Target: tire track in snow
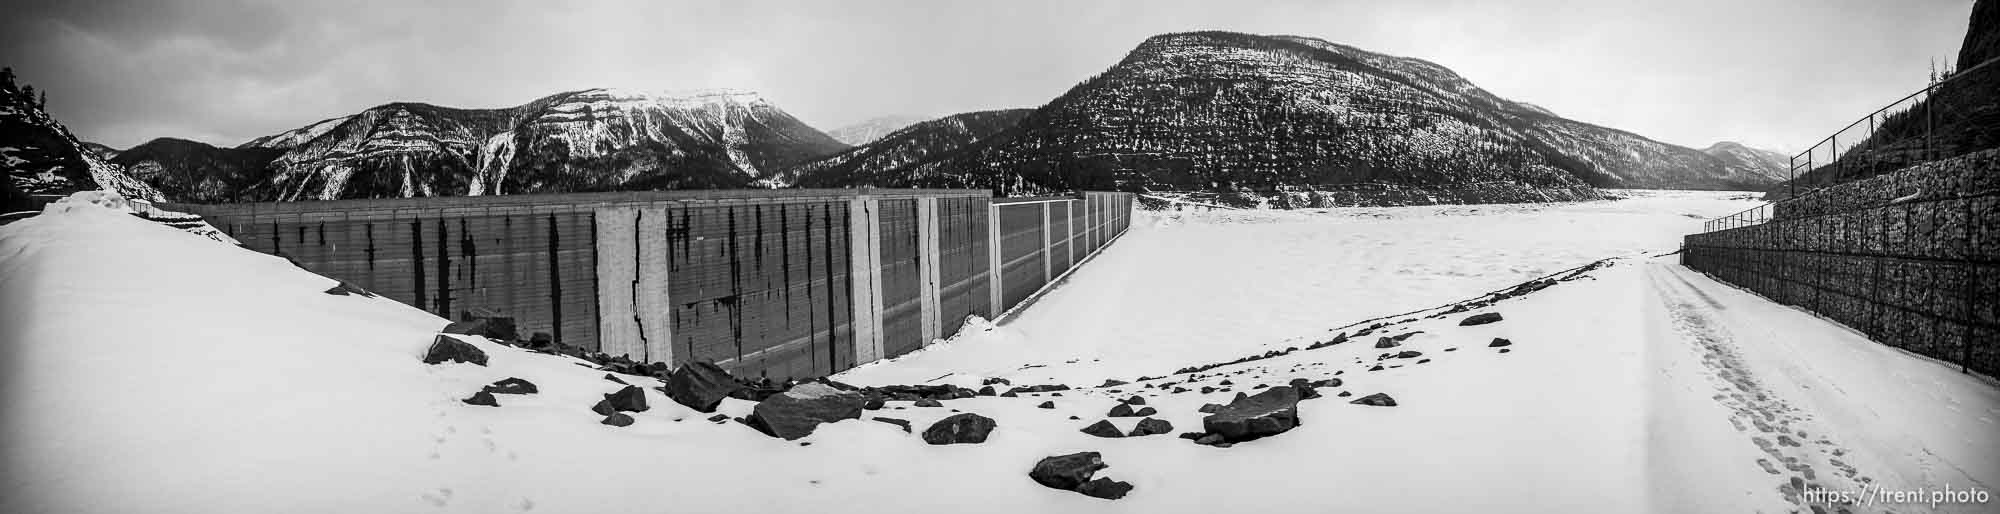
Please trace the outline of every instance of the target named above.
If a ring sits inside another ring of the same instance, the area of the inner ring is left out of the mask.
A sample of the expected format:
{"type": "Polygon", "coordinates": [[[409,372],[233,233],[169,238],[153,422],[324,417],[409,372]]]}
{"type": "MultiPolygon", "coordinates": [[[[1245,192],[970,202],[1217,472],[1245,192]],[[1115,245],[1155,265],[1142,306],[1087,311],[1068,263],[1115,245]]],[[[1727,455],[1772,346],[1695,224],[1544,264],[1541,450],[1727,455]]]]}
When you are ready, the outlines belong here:
{"type": "Polygon", "coordinates": [[[1733,413],[1728,420],[1735,429],[1746,434],[1765,456],[1754,463],[1767,473],[1781,479],[1777,489],[1789,503],[1812,512],[1852,512],[1848,506],[1809,503],[1803,495],[1807,489],[1850,490],[1875,481],[1841,458],[1849,451],[1824,436],[1815,439],[1803,427],[1811,418],[1765,388],[1751,371],[1736,348],[1737,341],[1717,317],[1725,306],[1681,277],[1671,274],[1672,282],[1661,276],[1662,267],[1647,267],[1647,277],[1668,312],[1675,332],[1697,352],[1708,379],[1716,392],[1710,398],[1733,413]],[[1839,480],[1848,484],[1828,486],[1813,463],[1823,457],[1825,466],[1833,468],[1839,480]]]}

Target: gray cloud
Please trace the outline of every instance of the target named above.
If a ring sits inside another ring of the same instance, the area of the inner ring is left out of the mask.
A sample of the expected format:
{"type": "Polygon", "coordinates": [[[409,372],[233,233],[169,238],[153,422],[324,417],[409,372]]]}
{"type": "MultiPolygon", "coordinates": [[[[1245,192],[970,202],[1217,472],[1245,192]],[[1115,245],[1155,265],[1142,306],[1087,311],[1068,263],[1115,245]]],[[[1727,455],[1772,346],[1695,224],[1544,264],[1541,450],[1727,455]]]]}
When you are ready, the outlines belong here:
{"type": "Polygon", "coordinates": [[[1147,35],[1204,28],[1308,36],[1439,62],[1497,94],[1542,105],[1563,115],[1697,148],[1722,139],[1794,150],[1924,83],[1928,60],[1956,55],[1971,0],[1698,1],[1645,3],[1613,1],[1228,2],[1146,1],[585,2],[358,2],[279,4],[239,1],[167,1],[61,2],[22,7],[0,23],[0,64],[12,65],[27,82],[51,91],[50,109],[81,137],[123,147],[167,135],[227,145],[392,101],[416,101],[464,107],[511,106],[558,91],[604,86],[649,89],[735,87],[755,90],[823,129],[885,114],[943,114],[989,108],[1036,106],[1114,63],[1147,35]]]}

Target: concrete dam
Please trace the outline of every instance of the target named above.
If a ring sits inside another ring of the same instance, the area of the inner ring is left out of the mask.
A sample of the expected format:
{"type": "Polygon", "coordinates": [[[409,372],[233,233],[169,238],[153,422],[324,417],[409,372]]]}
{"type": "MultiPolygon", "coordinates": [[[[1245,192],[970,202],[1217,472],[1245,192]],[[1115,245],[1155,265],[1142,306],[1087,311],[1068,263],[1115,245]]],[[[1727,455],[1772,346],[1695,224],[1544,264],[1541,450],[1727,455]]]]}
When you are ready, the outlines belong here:
{"type": "Polygon", "coordinates": [[[1129,226],[1134,197],[1129,193],[1091,192],[1036,198],[994,198],[985,190],[833,189],[825,190],[721,190],[593,193],[232,204],[161,204],[162,208],[200,215],[250,249],[287,258],[307,269],[453,320],[475,315],[511,317],[522,334],[545,332],[555,341],[641,362],[712,361],[738,375],[779,379],[824,376],[864,363],[907,353],[956,332],[970,315],[994,319],[1120,236],[1129,226]]]}

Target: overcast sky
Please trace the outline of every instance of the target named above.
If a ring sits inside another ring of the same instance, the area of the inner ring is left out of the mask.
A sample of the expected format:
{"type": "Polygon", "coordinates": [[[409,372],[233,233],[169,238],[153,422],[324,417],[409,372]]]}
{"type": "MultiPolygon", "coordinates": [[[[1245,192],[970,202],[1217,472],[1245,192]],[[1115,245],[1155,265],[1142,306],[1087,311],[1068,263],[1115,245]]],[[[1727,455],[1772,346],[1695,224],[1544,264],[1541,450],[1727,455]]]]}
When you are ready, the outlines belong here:
{"type": "Polygon", "coordinates": [[[125,2],[61,1],[14,9],[0,21],[0,65],[12,66],[25,82],[50,90],[49,109],[81,138],[122,148],[167,135],[226,146],[396,100],[464,107],[509,107],[555,92],[596,87],[671,90],[718,87],[751,89],[823,131],[883,115],[940,115],[980,109],[1038,106],[1114,63],[1150,34],[1206,29],[1307,36],[1441,63],[1495,94],[1544,106],[1561,115],[1696,148],[1722,139],[1793,151],[1924,84],[1931,60],[1951,61],[1963,36],[1972,0],[1417,1],[1195,2],[980,1],[606,2],[317,2],[286,5],[247,2],[162,0],[125,2]]]}

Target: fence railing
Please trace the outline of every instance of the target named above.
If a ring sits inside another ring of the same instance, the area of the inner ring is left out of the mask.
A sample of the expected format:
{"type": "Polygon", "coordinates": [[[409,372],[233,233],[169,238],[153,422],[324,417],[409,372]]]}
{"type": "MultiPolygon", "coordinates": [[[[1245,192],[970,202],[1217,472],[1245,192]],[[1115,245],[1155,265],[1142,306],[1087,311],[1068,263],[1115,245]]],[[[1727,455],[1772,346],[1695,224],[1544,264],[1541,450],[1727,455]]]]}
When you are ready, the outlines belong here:
{"type": "Polygon", "coordinates": [[[1904,169],[1917,164],[1953,157],[2000,144],[2000,132],[1993,129],[2000,118],[2000,59],[1992,59],[1971,68],[1961,70],[1863,116],[1789,159],[1788,179],[1784,187],[1770,193],[1784,196],[1773,202],[1708,221],[1703,232],[1758,224],[1770,219],[1775,204],[1814,194],[1827,186],[1904,169]]]}

